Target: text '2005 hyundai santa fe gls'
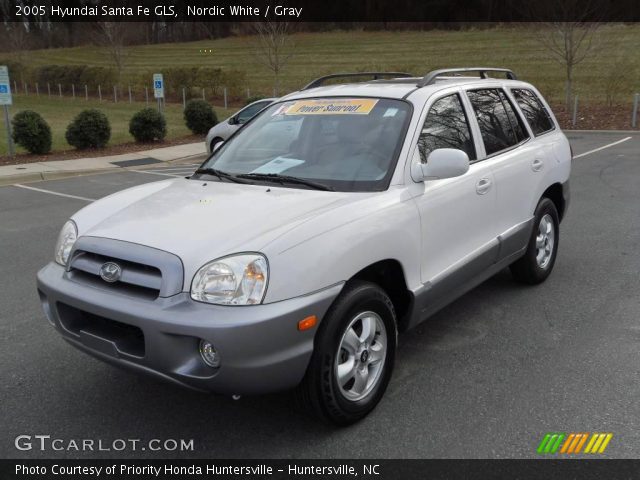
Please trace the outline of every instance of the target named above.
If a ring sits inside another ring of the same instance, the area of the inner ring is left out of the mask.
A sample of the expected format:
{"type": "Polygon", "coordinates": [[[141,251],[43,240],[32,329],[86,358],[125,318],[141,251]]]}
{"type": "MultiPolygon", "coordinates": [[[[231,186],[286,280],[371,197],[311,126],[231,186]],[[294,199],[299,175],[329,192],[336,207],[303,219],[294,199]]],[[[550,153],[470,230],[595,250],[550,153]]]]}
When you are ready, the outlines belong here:
{"type": "Polygon", "coordinates": [[[55,250],[55,260],[38,272],[38,289],[47,318],[70,344],[97,358],[196,389],[234,395],[253,394],[296,388],[298,398],[323,418],[338,424],[349,424],[367,415],[381,399],[392,374],[399,330],[410,328],[508,265],[516,279],[531,285],[545,280],[553,268],[559,241],[559,224],[569,204],[570,146],[545,101],[532,85],[517,80],[512,71],[494,68],[463,68],[436,71],[419,78],[400,73],[344,74],[350,83],[336,84],[337,75],[324,77],[270,105],[218,148],[191,177],[142,185],[108,196],[80,210],[63,226],[55,250]],[[368,75],[375,79],[359,83],[355,78],[368,75]]]}

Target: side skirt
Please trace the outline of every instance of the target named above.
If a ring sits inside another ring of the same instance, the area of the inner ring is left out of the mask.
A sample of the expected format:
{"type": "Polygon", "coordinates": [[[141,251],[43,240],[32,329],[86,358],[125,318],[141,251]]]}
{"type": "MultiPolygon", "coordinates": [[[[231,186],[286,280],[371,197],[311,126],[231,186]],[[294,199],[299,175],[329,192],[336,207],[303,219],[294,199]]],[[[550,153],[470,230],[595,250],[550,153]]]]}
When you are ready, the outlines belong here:
{"type": "Polygon", "coordinates": [[[406,329],[412,328],[428,318],[452,302],[488,279],[524,255],[530,237],[533,224],[533,217],[499,235],[495,241],[459,266],[436,277],[433,281],[423,284],[417,291],[413,292],[413,302],[407,316],[406,329]]]}

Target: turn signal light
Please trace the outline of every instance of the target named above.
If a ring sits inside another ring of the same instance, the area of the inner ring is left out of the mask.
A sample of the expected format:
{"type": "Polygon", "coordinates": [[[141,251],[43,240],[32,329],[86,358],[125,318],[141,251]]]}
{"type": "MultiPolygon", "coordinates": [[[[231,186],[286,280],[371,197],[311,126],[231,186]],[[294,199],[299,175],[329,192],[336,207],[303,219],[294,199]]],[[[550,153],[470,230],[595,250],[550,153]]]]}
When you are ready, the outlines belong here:
{"type": "Polygon", "coordinates": [[[317,321],[317,317],[315,315],[311,315],[298,322],[298,330],[300,331],[304,331],[312,328],[316,325],[317,321]]]}

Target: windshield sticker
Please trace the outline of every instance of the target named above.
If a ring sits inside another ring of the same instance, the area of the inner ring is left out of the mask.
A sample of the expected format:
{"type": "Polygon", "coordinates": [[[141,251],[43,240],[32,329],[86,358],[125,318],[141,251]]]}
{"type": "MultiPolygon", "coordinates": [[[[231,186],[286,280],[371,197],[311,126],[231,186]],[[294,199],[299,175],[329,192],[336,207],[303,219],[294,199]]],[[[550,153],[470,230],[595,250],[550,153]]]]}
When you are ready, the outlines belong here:
{"type": "Polygon", "coordinates": [[[296,115],[325,115],[348,114],[360,114],[366,115],[370,113],[378,102],[378,99],[325,99],[319,100],[304,100],[296,101],[292,104],[285,104],[273,114],[296,115]]]}
{"type": "Polygon", "coordinates": [[[394,117],[398,111],[398,109],[396,108],[388,108],[385,112],[383,116],[384,117],[394,117]]]}
{"type": "Polygon", "coordinates": [[[251,173],[268,174],[275,174],[280,173],[295,166],[305,163],[304,160],[297,159],[284,157],[277,157],[271,161],[252,171],[251,173]]]}

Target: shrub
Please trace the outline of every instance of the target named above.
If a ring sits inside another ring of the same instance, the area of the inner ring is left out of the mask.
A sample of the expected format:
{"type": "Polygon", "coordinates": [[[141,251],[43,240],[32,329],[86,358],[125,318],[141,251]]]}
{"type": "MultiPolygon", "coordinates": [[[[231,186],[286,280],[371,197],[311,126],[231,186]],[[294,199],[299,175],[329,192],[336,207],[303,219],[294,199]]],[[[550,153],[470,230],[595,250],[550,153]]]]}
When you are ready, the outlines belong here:
{"type": "Polygon", "coordinates": [[[229,70],[223,72],[221,81],[223,86],[226,86],[228,90],[228,96],[231,98],[241,98],[246,95],[247,76],[245,71],[235,70],[229,70]]]}
{"type": "Polygon", "coordinates": [[[217,117],[211,106],[205,100],[192,100],[188,102],[184,111],[184,117],[187,127],[195,134],[206,134],[217,122],[217,117]]]}
{"type": "Polygon", "coordinates": [[[99,148],[103,148],[110,139],[111,129],[108,119],[105,114],[100,111],[93,109],[89,109],[83,111],[77,115],[67,128],[65,136],[68,143],[78,149],[99,148]]]}
{"type": "Polygon", "coordinates": [[[151,142],[157,140],[162,141],[167,134],[166,122],[164,116],[153,108],[145,108],[134,115],[131,119],[129,126],[129,133],[135,138],[137,142],[151,142]]]}
{"type": "Polygon", "coordinates": [[[17,80],[20,91],[22,88],[21,83],[25,81],[30,81],[31,70],[23,63],[19,61],[9,58],[2,58],[0,61],[0,65],[4,65],[7,66],[11,79],[17,80]]]}
{"type": "Polygon", "coordinates": [[[29,152],[35,154],[43,154],[47,153],[51,150],[52,138],[51,130],[48,124],[37,112],[26,110],[20,112],[15,115],[12,121],[13,133],[13,141],[24,148],[29,152]]]}
{"type": "Polygon", "coordinates": [[[161,69],[165,80],[165,90],[168,95],[177,98],[182,98],[182,92],[184,88],[187,98],[191,97],[193,93],[193,89],[197,86],[198,82],[199,67],[176,67],[161,69]]]}
{"type": "Polygon", "coordinates": [[[100,84],[103,93],[111,91],[116,81],[117,75],[114,69],[103,67],[92,67],[81,65],[43,65],[45,66],[36,67],[34,71],[35,81],[39,82],[41,88],[45,88],[48,83],[52,92],[58,92],[58,84],[60,84],[63,91],[70,92],[72,83],[75,85],[76,93],[81,92],[85,84],[91,92],[95,93],[100,84]]]}
{"type": "Polygon", "coordinates": [[[218,95],[222,95],[223,81],[223,74],[221,68],[201,67],[198,72],[197,83],[207,89],[209,95],[217,96],[218,95]]]}

